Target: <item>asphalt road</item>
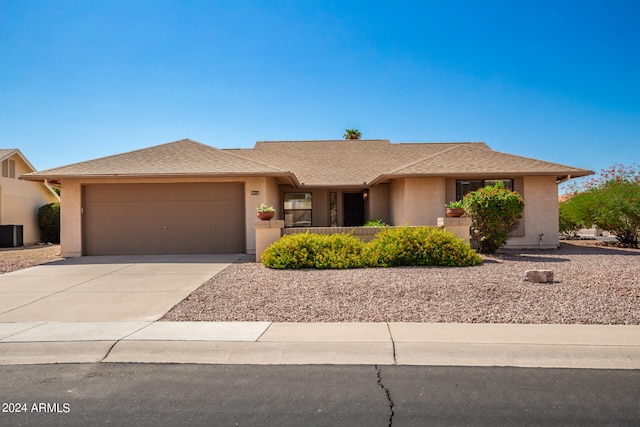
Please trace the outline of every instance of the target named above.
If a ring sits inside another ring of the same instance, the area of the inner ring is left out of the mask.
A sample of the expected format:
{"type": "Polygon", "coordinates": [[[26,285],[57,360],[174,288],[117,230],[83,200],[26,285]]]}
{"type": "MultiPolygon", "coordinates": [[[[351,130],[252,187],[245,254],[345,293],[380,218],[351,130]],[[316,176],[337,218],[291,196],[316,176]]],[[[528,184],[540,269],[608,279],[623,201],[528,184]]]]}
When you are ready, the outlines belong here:
{"type": "Polygon", "coordinates": [[[640,425],[640,371],[462,367],[372,366],[286,366],[114,364],[89,364],[0,366],[0,426],[70,425],[161,425],[284,426],[527,425],[640,425]]]}

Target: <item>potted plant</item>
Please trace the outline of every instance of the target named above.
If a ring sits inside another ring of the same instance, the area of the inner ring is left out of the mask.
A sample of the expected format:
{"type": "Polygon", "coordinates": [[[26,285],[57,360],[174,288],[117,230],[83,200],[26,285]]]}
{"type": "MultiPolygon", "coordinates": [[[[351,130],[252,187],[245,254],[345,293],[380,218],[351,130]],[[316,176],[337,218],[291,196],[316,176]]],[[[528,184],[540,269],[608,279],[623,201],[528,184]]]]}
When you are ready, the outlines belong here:
{"type": "Polygon", "coordinates": [[[460,217],[465,213],[463,201],[459,200],[460,201],[452,201],[446,204],[445,203],[446,212],[446,216],[449,217],[460,217]]]}
{"type": "Polygon", "coordinates": [[[275,210],[272,206],[268,206],[263,203],[258,207],[256,208],[257,210],[257,217],[262,220],[269,220],[273,218],[275,214],[275,210]]]}

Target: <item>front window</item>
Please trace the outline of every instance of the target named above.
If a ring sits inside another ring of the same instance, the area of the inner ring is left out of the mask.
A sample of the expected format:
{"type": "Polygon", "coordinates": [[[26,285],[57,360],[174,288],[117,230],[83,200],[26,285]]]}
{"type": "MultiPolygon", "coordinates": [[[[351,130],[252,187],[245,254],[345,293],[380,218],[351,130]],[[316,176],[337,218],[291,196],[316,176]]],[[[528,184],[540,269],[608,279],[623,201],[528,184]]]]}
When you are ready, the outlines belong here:
{"type": "Polygon", "coordinates": [[[338,226],[338,211],[337,196],[337,192],[330,192],[330,225],[333,227],[338,226]]]}
{"type": "Polygon", "coordinates": [[[284,215],[285,227],[308,227],[312,225],[312,193],[284,193],[284,215]]]}
{"type": "Polygon", "coordinates": [[[505,189],[513,191],[513,179],[493,179],[489,180],[456,180],[456,200],[461,200],[465,195],[469,193],[477,190],[486,186],[494,185],[498,182],[502,182],[505,189]]]}

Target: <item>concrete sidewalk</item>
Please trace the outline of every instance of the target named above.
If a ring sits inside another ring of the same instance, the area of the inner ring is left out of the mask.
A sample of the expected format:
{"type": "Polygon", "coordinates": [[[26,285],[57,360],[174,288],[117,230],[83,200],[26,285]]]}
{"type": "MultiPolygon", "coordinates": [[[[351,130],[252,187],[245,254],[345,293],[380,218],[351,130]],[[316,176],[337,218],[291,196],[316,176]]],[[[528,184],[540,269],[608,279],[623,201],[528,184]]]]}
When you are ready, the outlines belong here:
{"type": "Polygon", "coordinates": [[[23,323],[0,323],[0,364],[86,363],[105,362],[235,364],[325,364],[499,366],[616,369],[640,369],[640,326],[608,325],[554,325],[403,323],[308,323],[230,322],[27,322],[23,323]]]}

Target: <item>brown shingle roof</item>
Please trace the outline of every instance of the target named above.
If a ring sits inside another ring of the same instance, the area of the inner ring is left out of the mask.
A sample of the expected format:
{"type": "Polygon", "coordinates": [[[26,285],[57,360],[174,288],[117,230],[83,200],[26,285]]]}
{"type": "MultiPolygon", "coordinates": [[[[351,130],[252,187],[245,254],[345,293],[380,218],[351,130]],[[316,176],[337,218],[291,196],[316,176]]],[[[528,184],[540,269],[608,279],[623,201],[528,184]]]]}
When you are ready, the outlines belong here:
{"type": "Polygon", "coordinates": [[[385,172],[395,169],[416,159],[435,154],[442,150],[462,144],[469,144],[488,149],[485,143],[435,143],[431,144],[391,143],[387,140],[329,140],[327,141],[289,141],[257,142],[253,149],[226,150],[254,160],[258,159],[272,165],[294,171],[300,182],[308,186],[363,186],[385,172]]]}
{"type": "Polygon", "coordinates": [[[74,177],[153,176],[200,176],[223,175],[258,175],[289,176],[293,178],[293,174],[289,172],[206,145],[187,139],[129,152],[24,175],[23,179],[62,179],[74,177]]]}
{"type": "Polygon", "coordinates": [[[533,175],[555,175],[559,177],[569,175],[576,177],[588,175],[592,173],[591,171],[525,157],[508,154],[468,144],[462,144],[446,148],[435,154],[402,166],[395,170],[387,172],[377,178],[375,182],[394,177],[431,175],[436,176],[480,176],[488,178],[493,176],[498,177],[533,175]]]}
{"type": "Polygon", "coordinates": [[[305,186],[332,187],[362,187],[379,183],[395,177],[424,176],[474,176],[487,178],[529,175],[582,176],[593,173],[586,170],[494,151],[483,143],[392,143],[387,140],[346,140],[257,142],[253,149],[219,149],[185,139],[171,143],[25,175],[24,179],[41,180],[45,179],[56,180],[78,177],[149,176],[204,176],[263,175],[287,177],[294,186],[302,182],[305,186]]]}
{"type": "Polygon", "coordinates": [[[379,183],[393,177],[424,176],[507,176],[537,175],[578,176],[589,175],[591,171],[493,151],[483,142],[451,143],[391,143],[387,140],[334,140],[332,141],[296,141],[258,142],[253,149],[225,150],[234,152],[251,159],[259,159],[264,162],[294,172],[300,182],[308,186],[364,186],[379,183]]]}

